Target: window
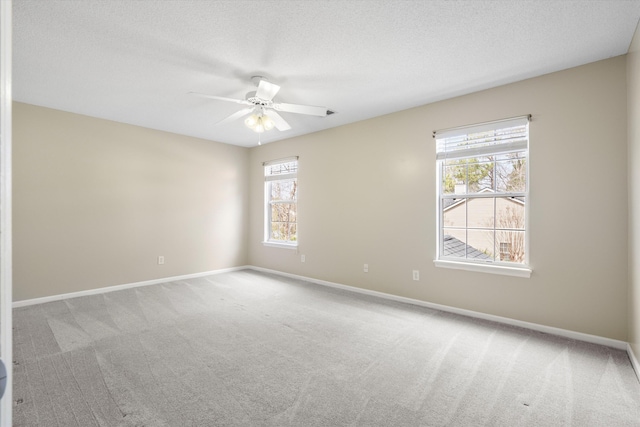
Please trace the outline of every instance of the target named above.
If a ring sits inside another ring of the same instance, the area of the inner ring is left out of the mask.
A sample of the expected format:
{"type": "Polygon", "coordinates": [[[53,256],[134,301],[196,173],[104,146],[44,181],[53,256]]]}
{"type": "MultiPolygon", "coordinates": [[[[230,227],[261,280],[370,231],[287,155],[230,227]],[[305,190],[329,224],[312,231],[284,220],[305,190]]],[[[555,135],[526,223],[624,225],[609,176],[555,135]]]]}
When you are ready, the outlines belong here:
{"type": "Polygon", "coordinates": [[[298,157],[267,162],[264,163],[265,185],[265,244],[279,246],[297,247],[297,181],[298,157]]]}
{"type": "Polygon", "coordinates": [[[529,116],[434,132],[437,147],[438,195],[438,261],[449,261],[477,265],[487,265],[528,269],[527,234],[526,220],[528,197],[528,130],[529,116]]]}
{"type": "Polygon", "coordinates": [[[500,247],[500,260],[503,261],[510,261],[511,243],[509,242],[501,242],[499,243],[500,247]]]}

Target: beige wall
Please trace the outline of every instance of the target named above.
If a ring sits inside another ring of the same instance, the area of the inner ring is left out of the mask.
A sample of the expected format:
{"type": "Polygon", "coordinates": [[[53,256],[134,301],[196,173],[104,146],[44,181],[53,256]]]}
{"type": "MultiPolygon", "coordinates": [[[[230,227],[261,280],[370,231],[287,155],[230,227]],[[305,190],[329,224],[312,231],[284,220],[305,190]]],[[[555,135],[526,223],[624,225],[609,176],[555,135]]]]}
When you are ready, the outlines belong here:
{"type": "Polygon", "coordinates": [[[629,335],[628,340],[636,357],[640,357],[640,171],[639,167],[640,163],[640,25],[636,31],[627,59],[628,109],[628,131],[629,153],[628,157],[629,185],[629,297],[629,335]]]}
{"type": "Polygon", "coordinates": [[[250,176],[249,263],[257,266],[431,302],[621,340],[627,340],[627,143],[626,56],[615,58],[337,128],[253,148],[250,153],[250,176]],[[530,150],[530,259],[534,274],[528,279],[438,268],[433,263],[436,247],[435,147],[430,131],[531,113],[530,150]],[[299,155],[299,252],[263,246],[263,181],[261,161],[299,155]],[[412,281],[412,269],[421,270],[420,282],[412,281]],[[369,273],[363,273],[363,263],[369,263],[369,273]],[[300,263],[300,254],[306,254],[306,263],[300,263]]]}
{"type": "MultiPolygon", "coordinates": [[[[313,134],[246,149],[18,103],[14,108],[14,298],[20,300],[248,264],[383,292],[616,339],[639,341],[637,266],[627,269],[627,59],[619,57],[313,134]],[[530,259],[534,272],[530,279],[435,268],[435,151],[431,130],[532,113],[531,128],[530,259]],[[299,155],[299,252],[263,246],[263,161],[299,155]],[[631,289],[630,320],[627,324],[627,282],[631,289]],[[421,271],[419,283],[410,278],[413,268],[421,271]],[[158,254],[167,257],[165,266],[155,264],[158,254]],[[369,263],[369,273],[362,272],[363,263],[369,263]]],[[[640,148],[638,130],[629,120],[629,151],[637,164],[640,148]]],[[[630,76],[629,115],[638,117],[638,81],[630,76]]],[[[631,240],[632,264],[639,264],[636,248],[640,237],[636,229],[631,240]]],[[[639,203],[638,185],[630,185],[631,210],[639,203]]],[[[629,70],[637,69],[637,54],[629,57],[629,70]]],[[[637,172],[629,181],[637,183],[637,172]]]]}
{"type": "Polygon", "coordinates": [[[243,265],[247,263],[247,149],[19,103],[14,103],[13,146],[14,301],[20,300],[243,265]],[[158,255],[165,255],[166,265],[157,265],[158,255]]]}

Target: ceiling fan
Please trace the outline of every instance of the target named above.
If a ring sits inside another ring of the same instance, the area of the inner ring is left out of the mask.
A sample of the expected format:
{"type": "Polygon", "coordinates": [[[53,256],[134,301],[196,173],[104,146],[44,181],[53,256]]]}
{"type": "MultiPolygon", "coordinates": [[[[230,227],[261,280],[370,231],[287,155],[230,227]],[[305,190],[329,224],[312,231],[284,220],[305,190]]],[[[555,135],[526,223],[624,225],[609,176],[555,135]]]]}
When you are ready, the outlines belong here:
{"type": "Polygon", "coordinates": [[[254,76],[250,79],[257,85],[257,90],[247,93],[246,99],[236,99],[193,92],[189,92],[190,94],[202,97],[218,100],[237,103],[237,104],[248,106],[218,122],[214,125],[222,125],[241,118],[250,114],[245,120],[245,125],[256,132],[261,133],[274,127],[280,131],[285,131],[292,128],[283,117],[278,112],[283,112],[317,116],[323,117],[335,113],[325,107],[303,105],[275,102],[274,98],[280,89],[280,86],[272,83],[262,76],[254,76]]]}

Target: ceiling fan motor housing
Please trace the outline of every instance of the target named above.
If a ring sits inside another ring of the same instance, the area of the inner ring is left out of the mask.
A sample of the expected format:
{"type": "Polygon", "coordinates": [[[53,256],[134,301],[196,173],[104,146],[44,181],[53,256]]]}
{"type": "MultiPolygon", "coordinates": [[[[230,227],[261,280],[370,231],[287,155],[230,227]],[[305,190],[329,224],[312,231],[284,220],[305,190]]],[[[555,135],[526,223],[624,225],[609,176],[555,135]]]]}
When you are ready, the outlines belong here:
{"type": "Polygon", "coordinates": [[[274,104],[272,100],[267,100],[260,98],[256,96],[257,91],[252,91],[247,93],[245,99],[250,102],[257,106],[261,106],[267,108],[274,108],[274,104]]]}

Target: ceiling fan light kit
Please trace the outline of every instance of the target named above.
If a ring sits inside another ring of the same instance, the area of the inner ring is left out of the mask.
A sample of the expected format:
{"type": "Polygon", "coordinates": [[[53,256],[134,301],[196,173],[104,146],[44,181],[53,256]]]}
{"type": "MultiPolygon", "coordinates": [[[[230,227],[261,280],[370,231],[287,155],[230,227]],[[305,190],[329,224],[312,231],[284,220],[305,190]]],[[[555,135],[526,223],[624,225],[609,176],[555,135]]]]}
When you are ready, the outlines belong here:
{"type": "Polygon", "coordinates": [[[250,78],[258,87],[255,92],[249,92],[244,100],[204,94],[193,92],[189,92],[191,94],[207,98],[240,104],[248,107],[244,108],[216,123],[215,125],[222,125],[250,114],[252,114],[244,120],[244,125],[259,134],[274,128],[274,127],[280,131],[285,131],[292,128],[283,117],[278,112],[282,112],[316,116],[321,117],[334,113],[325,107],[292,104],[275,102],[273,99],[280,89],[278,85],[271,83],[261,76],[254,76],[250,78]]]}
{"type": "Polygon", "coordinates": [[[252,130],[257,133],[262,133],[266,131],[270,130],[276,125],[269,117],[265,116],[262,113],[258,114],[253,114],[247,118],[246,118],[244,122],[246,126],[252,130]]]}

